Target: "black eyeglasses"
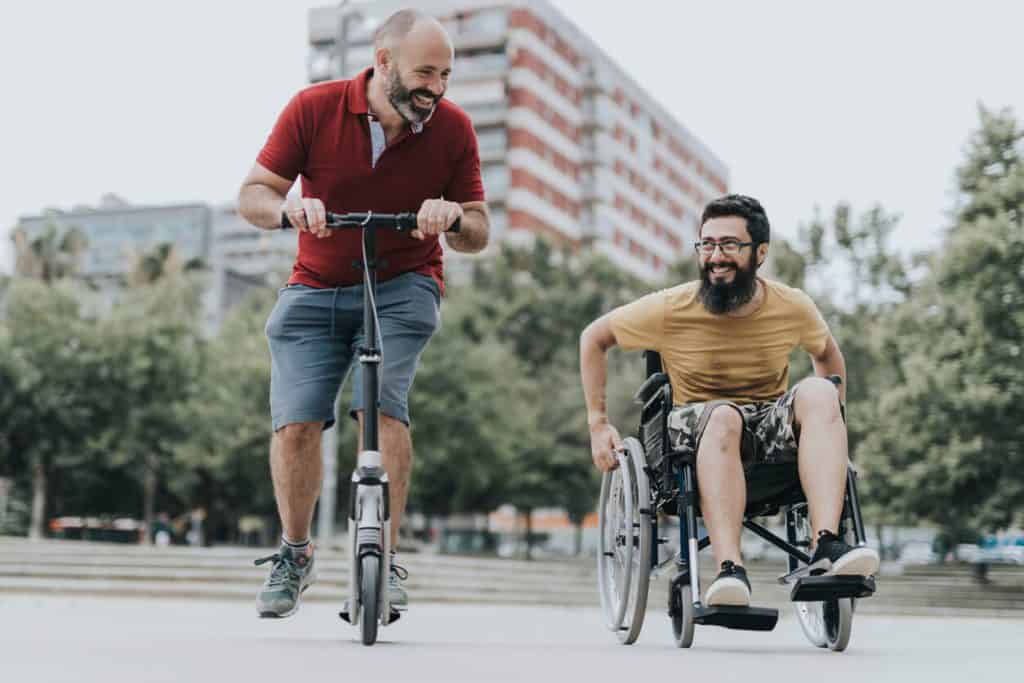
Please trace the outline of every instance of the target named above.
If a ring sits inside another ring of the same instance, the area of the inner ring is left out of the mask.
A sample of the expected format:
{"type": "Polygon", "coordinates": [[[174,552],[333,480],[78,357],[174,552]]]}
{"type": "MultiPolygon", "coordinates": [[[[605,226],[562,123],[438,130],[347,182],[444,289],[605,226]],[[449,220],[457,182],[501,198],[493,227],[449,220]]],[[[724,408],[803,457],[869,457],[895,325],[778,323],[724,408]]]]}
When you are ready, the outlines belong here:
{"type": "Polygon", "coordinates": [[[736,240],[729,240],[717,241],[708,239],[695,242],[694,245],[696,251],[700,254],[708,256],[713,255],[716,249],[720,249],[724,255],[733,256],[738,255],[743,247],[754,246],[755,242],[740,242],[736,240]]]}

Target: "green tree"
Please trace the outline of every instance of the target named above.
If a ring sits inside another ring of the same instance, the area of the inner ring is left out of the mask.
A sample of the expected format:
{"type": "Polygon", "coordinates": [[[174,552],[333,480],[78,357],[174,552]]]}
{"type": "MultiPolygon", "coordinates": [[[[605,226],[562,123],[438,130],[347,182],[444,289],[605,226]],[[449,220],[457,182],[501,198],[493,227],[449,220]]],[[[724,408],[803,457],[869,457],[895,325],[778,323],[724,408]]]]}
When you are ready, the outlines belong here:
{"type": "MultiPolygon", "coordinates": [[[[80,256],[86,245],[86,241],[82,232],[75,227],[61,232],[55,223],[49,223],[40,235],[30,238],[24,229],[16,228],[11,232],[15,248],[15,273],[21,276],[36,279],[47,285],[53,285],[77,273],[80,256]]],[[[52,467],[52,455],[33,449],[34,455],[26,458],[24,462],[31,462],[32,482],[32,515],[29,527],[29,536],[41,537],[44,533],[49,477],[52,467]]],[[[17,454],[12,453],[12,458],[22,456],[26,451],[20,450],[17,454]]],[[[58,305],[56,310],[67,310],[64,306],[58,305]]],[[[23,422],[22,430],[26,429],[27,422],[23,422]]],[[[47,302],[53,301],[47,296],[47,302]]],[[[22,401],[21,406],[27,405],[22,401]]]]}
{"type": "Polygon", "coordinates": [[[91,433],[111,423],[116,413],[116,405],[105,392],[110,386],[111,368],[117,363],[102,329],[82,316],[79,291],[69,282],[63,281],[50,285],[21,277],[13,282],[7,298],[6,338],[9,351],[4,364],[11,383],[5,383],[4,400],[0,402],[0,418],[6,429],[0,448],[6,451],[7,466],[15,476],[28,470],[31,479],[32,499],[29,534],[35,538],[44,535],[46,521],[55,507],[52,492],[60,492],[66,477],[80,473],[84,483],[94,470],[94,453],[88,444],[91,433]]]}
{"type": "Polygon", "coordinates": [[[519,360],[504,346],[491,338],[475,339],[464,330],[471,312],[463,292],[455,288],[445,303],[444,324],[425,351],[410,399],[416,449],[414,483],[410,492],[410,507],[430,516],[486,512],[498,507],[506,498],[509,476],[523,440],[535,426],[538,409],[519,360]]]}
{"type": "Polygon", "coordinates": [[[897,385],[878,400],[875,425],[862,446],[863,456],[886,481],[871,492],[910,518],[933,520],[952,534],[993,529],[1011,524],[1024,505],[1024,454],[1020,445],[1024,440],[1024,282],[1024,169],[1022,158],[1024,134],[1010,111],[994,113],[981,109],[981,127],[971,136],[965,161],[957,173],[961,195],[954,225],[915,294],[889,318],[880,342],[897,385]]]}
{"type": "Polygon", "coordinates": [[[273,520],[276,512],[267,459],[271,431],[269,406],[270,358],[263,328],[276,299],[274,290],[268,289],[255,291],[229,314],[216,337],[205,346],[195,382],[196,390],[189,398],[189,435],[173,451],[173,475],[168,480],[168,486],[178,498],[206,511],[206,539],[223,538],[234,539],[240,516],[255,515],[273,520]]]}
{"type": "MultiPolygon", "coordinates": [[[[622,272],[605,259],[589,252],[558,251],[540,239],[529,249],[505,247],[493,261],[475,270],[463,329],[475,343],[498,343],[509,348],[519,362],[518,369],[530,386],[531,403],[542,407],[530,428],[519,435],[506,490],[506,501],[515,505],[527,517],[527,555],[533,539],[530,529],[531,511],[539,507],[565,508],[576,526],[595,505],[598,477],[590,464],[588,435],[578,369],[578,337],[583,328],[597,317],[649,290],[650,286],[622,272]]],[[[618,419],[627,424],[635,421],[630,400],[618,401],[621,392],[634,390],[642,379],[639,356],[613,360],[608,381],[618,419]]]]}
{"type": "Polygon", "coordinates": [[[176,448],[190,437],[195,409],[201,409],[195,400],[204,363],[205,344],[200,332],[200,282],[173,268],[161,272],[157,280],[129,288],[103,324],[111,336],[109,342],[116,350],[119,360],[114,369],[114,384],[120,392],[115,400],[121,411],[121,419],[97,437],[97,446],[115,466],[126,468],[141,486],[143,518],[147,529],[152,528],[162,474],[167,473],[176,448]]]}

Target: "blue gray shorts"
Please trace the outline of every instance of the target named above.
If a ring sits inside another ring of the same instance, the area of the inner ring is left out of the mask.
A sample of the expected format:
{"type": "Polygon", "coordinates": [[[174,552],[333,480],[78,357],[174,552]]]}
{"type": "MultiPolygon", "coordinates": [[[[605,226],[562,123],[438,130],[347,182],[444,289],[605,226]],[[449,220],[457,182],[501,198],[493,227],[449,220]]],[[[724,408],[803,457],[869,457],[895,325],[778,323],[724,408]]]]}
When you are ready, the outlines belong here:
{"type": "MultiPolygon", "coordinates": [[[[325,429],[333,425],[335,399],[350,369],[355,365],[351,414],[363,410],[362,391],[362,369],[358,362],[358,348],[364,344],[363,325],[363,285],[322,289],[299,285],[290,285],[280,290],[278,300],[265,326],[271,354],[271,377],[270,398],[272,425],[274,432],[291,423],[324,421],[325,429]]],[[[381,413],[409,424],[408,398],[420,356],[440,323],[440,294],[436,282],[428,276],[417,273],[407,273],[378,284],[376,301],[383,349],[379,404],[381,413]]]]}

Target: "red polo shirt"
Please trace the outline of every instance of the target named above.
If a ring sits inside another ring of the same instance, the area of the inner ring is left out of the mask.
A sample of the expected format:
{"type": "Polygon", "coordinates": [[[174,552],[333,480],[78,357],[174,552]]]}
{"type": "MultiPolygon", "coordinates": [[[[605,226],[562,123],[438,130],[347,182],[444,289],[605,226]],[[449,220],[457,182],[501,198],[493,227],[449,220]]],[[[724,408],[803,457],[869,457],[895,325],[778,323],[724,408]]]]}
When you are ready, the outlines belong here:
{"type": "MultiPolygon", "coordinates": [[[[256,161],[277,175],[290,179],[302,174],[302,196],[319,198],[329,212],[365,212],[386,213],[417,212],[425,199],[440,198],[459,203],[484,200],[476,135],[469,117],[455,105],[443,98],[419,132],[408,130],[387,145],[374,167],[366,91],[367,81],[373,70],[369,68],[354,79],[318,83],[299,92],[284,109],[256,161]]],[[[341,229],[322,239],[303,232],[299,234],[298,251],[289,284],[302,284],[320,288],[361,284],[363,275],[352,263],[362,260],[359,230],[341,229]]],[[[434,278],[443,292],[443,249],[437,237],[417,240],[391,230],[377,232],[378,277],[382,282],[407,272],[419,272],[434,278]]]]}

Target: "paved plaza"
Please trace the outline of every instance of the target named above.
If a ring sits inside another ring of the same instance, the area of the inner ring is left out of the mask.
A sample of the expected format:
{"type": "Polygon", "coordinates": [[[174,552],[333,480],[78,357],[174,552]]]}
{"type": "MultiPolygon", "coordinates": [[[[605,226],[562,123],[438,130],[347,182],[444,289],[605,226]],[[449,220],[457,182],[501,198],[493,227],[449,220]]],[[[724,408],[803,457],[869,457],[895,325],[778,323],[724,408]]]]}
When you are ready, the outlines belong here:
{"type": "Polygon", "coordinates": [[[357,642],[356,633],[325,603],[309,603],[293,618],[276,621],[257,620],[253,606],[240,601],[224,602],[11,595],[0,595],[0,656],[6,681],[145,683],[164,681],[315,681],[474,681],[620,681],[624,683],[665,680],[758,682],[808,680],[836,683],[843,681],[961,681],[1018,680],[1024,673],[1024,620],[994,619],[885,617],[857,615],[849,651],[838,654],[810,647],[792,616],[786,613],[772,633],[754,633],[699,626],[692,650],[674,649],[667,617],[651,612],[637,645],[622,647],[603,626],[599,610],[560,608],[419,605],[402,621],[381,631],[382,640],[369,649],[357,642]]]}

